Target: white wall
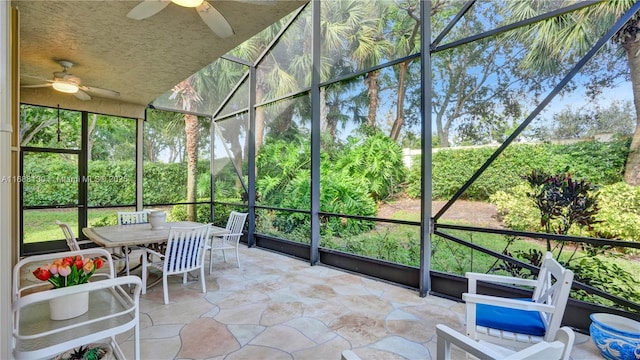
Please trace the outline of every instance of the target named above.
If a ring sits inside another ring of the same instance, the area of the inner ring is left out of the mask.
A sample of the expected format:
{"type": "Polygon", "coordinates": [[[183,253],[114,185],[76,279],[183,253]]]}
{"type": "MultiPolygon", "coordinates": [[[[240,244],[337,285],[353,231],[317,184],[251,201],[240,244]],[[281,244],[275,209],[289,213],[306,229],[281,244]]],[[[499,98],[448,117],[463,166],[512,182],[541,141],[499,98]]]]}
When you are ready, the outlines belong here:
{"type": "Polygon", "coordinates": [[[12,322],[11,311],[11,281],[12,259],[11,253],[12,249],[11,242],[11,181],[7,181],[11,175],[11,85],[10,66],[11,62],[10,45],[10,22],[11,10],[9,1],[0,1],[0,324],[4,324],[0,328],[0,359],[11,359],[11,326],[6,326],[12,322]]]}

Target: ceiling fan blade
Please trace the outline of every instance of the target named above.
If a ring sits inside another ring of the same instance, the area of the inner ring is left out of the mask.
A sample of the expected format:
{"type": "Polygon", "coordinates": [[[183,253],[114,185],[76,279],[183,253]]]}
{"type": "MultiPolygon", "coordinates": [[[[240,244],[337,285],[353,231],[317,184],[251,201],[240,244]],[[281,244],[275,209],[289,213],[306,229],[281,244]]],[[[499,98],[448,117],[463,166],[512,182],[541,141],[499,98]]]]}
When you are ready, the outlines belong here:
{"type": "Polygon", "coordinates": [[[119,97],[120,93],[116,91],[105,89],[87,86],[81,86],[80,89],[85,92],[87,92],[99,97],[119,97]]]}
{"type": "Polygon", "coordinates": [[[207,26],[215,33],[221,38],[225,38],[234,35],[234,32],[231,26],[224,16],[216,9],[206,1],[205,1],[196,8],[200,16],[207,26]]]}
{"type": "Polygon", "coordinates": [[[52,84],[48,83],[48,84],[28,85],[21,85],[22,88],[38,88],[47,87],[51,87],[52,84]]]}
{"type": "Polygon", "coordinates": [[[42,77],[36,76],[25,74],[20,74],[21,77],[25,77],[39,80],[45,82],[53,82],[49,79],[47,79],[42,77]]]}
{"type": "Polygon", "coordinates": [[[133,8],[126,16],[130,18],[136,20],[141,20],[150,17],[154,15],[162,10],[172,2],[169,0],[145,0],[133,8]]]}
{"type": "Polygon", "coordinates": [[[79,90],[73,95],[77,98],[81,100],[86,101],[91,100],[91,98],[87,93],[82,90],[79,90]]]}

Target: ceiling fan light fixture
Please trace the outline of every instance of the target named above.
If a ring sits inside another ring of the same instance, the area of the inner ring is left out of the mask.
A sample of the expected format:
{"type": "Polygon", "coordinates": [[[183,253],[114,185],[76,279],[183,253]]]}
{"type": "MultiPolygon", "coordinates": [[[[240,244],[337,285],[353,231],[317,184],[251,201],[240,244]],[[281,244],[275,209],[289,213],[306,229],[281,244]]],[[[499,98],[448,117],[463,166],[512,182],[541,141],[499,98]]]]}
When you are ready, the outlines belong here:
{"type": "Polygon", "coordinates": [[[170,0],[174,3],[181,6],[186,7],[196,7],[202,4],[204,0],[170,0]]]}
{"type": "Polygon", "coordinates": [[[56,90],[64,93],[68,93],[73,94],[77,93],[79,89],[78,85],[72,82],[62,81],[54,81],[51,86],[56,90]]]}

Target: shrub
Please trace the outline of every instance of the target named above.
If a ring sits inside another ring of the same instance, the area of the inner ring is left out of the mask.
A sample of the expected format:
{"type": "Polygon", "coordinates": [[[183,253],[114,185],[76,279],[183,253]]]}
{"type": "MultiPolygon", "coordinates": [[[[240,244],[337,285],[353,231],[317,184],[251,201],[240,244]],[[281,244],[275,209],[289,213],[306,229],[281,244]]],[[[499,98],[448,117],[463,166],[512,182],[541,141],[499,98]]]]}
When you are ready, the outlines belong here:
{"type": "Polygon", "coordinates": [[[542,230],[539,212],[531,198],[526,195],[531,191],[531,187],[525,183],[521,183],[507,191],[502,190],[497,192],[490,197],[490,202],[496,205],[498,213],[503,223],[509,228],[521,231],[538,231],[542,230]]]}
{"type": "MultiPolygon", "coordinates": [[[[211,212],[209,204],[197,204],[196,207],[196,218],[194,221],[202,223],[211,223],[211,212]]],[[[187,205],[174,205],[170,213],[171,221],[191,221],[188,217],[187,210],[187,205]]],[[[198,201],[208,201],[211,199],[198,199],[198,201]]]]}
{"type": "Polygon", "coordinates": [[[362,141],[361,139],[350,138],[355,143],[350,142],[345,150],[341,152],[339,157],[336,162],[335,169],[344,172],[349,176],[367,179],[369,182],[369,191],[373,199],[377,201],[383,200],[394,194],[398,188],[405,180],[406,172],[402,159],[402,150],[396,142],[380,132],[376,132],[362,141]]]}
{"type": "MultiPolygon", "coordinates": [[[[599,187],[599,210],[595,217],[595,221],[591,226],[591,230],[586,234],[579,229],[571,229],[568,234],[581,236],[588,235],[603,238],[636,241],[640,238],[640,187],[630,186],[623,182],[599,187]]],[[[502,221],[508,228],[525,231],[544,231],[540,221],[540,212],[535,206],[534,202],[526,195],[531,191],[531,187],[525,184],[521,184],[507,191],[499,191],[490,197],[490,201],[495,204],[502,221]]]]}
{"type": "MultiPolygon", "coordinates": [[[[602,233],[606,228],[609,233],[627,231],[631,233],[637,230],[640,193],[624,184],[609,185],[599,192],[595,191],[591,184],[582,180],[573,180],[568,173],[549,175],[541,171],[534,170],[526,176],[528,184],[512,189],[513,193],[499,192],[492,197],[509,226],[522,227],[517,230],[542,231],[548,233],[580,235],[582,230],[602,233]],[[631,217],[635,217],[634,227],[614,221],[605,224],[603,216],[627,221],[631,217]],[[536,225],[527,213],[536,214],[540,222],[536,225]],[[604,214],[600,212],[600,203],[607,209],[604,214]]],[[[556,259],[563,260],[566,267],[574,271],[576,280],[595,287],[614,295],[636,302],[640,300],[639,282],[634,279],[633,275],[610,260],[617,255],[611,252],[605,247],[598,247],[582,243],[574,245],[571,250],[565,247],[566,243],[558,241],[552,249],[550,240],[547,240],[547,250],[555,252],[556,259]],[[563,250],[569,250],[570,255],[563,255],[563,250]],[[602,261],[599,256],[607,256],[602,261]]],[[[542,251],[535,249],[509,252],[507,247],[504,251],[505,255],[515,256],[539,266],[539,261],[542,257],[542,251]]],[[[610,301],[582,291],[573,292],[574,297],[611,306],[617,305],[610,301]]],[[[520,274],[522,269],[507,263],[498,268],[515,274],[520,274]]]]}
{"type": "Polygon", "coordinates": [[[605,186],[600,189],[600,210],[597,216],[599,222],[593,225],[593,231],[596,237],[634,241],[640,240],[640,187],[633,187],[623,182],[605,186]]]}
{"type": "MultiPolygon", "coordinates": [[[[534,168],[544,168],[553,174],[568,170],[573,176],[600,186],[623,181],[624,166],[629,148],[629,138],[610,142],[583,141],[571,144],[511,144],[466,191],[462,198],[477,200],[487,200],[494,194],[522,183],[520,176],[534,168]]],[[[483,147],[481,148],[461,148],[440,149],[433,153],[433,168],[432,183],[434,199],[450,199],[487,159],[495,152],[496,147],[483,147]]],[[[418,160],[410,170],[408,176],[408,195],[415,198],[421,196],[420,187],[421,171],[418,160]]]]}
{"type": "MultiPolygon", "coordinates": [[[[377,211],[376,202],[369,196],[367,183],[364,179],[351,177],[344,173],[339,172],[335,173],[329,173],[321,179],[321,211],[332,213],[355,214],[365,216],[374,216],[377,211]]],[[[323,216],[321,220],[321,235],[334,236],[343,236],[359,234],[374,228],[375,222],[327,216],[323,216]]],[[[287,196],[282,203],[282,207],[296,209],[309,209],[311,197],[310,176],[307,171],[302,171],[285,189],[287,196]]],[[[276,217],[272,225],[279,230],[288,233],[295,230],[310,234],[310,223],[308,214],[298,213],[288,213],[276,217]]]]}

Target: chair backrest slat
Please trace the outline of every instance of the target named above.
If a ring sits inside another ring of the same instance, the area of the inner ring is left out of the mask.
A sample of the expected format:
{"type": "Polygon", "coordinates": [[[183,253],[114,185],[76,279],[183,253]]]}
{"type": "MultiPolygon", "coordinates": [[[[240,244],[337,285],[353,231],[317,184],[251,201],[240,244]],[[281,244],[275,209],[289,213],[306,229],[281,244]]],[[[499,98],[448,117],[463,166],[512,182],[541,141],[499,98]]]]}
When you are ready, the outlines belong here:
{"type": "Polygon", "coordinates": [[[547,252],[540,269],[538,276],[538,283],[534,291],[532,300],[539,303],[545,303],[554,307],[554,311],[550,313],[541,312],[542,318],[548,330],[545,335],[545,340],[551,341],[555,338],[557,329],[560,327],[570,292],[574,274],[570,269],[566,269],[554,259],[552,252],[547,252]]]}
{"type": "Polygon", "coordinates": [[[203,253],[204,243],[209,236],[210,230],[210,224],[194,227],[174,227],[170,228],[169,237],[165,253],[164,270],[168,274],[187,271],[199,267],[202,263],[204,259],[203,253]]]}
{"type": "Polygon", "coordinates": [[[242,233],[245,221],[248,215],[247,213],[243,213],[232,211],[229,216],[226,228],[230,233],[235,234],[242,233]]]}
{"type": "Polygon", "coordinates": [[[68,224],[60,222],[59,220],[56,220],[56,224],[60,227],[65,237],[66,242],[68,246],[71,251],[79,251],[80,247],[74,234],[71,228],[68,224]]]}
{"type": "Polygon", "coordinates": [[[149,218],[150,210],[142,210],[144,211],[124,212],[117,212],[118,225],[126,225],[144,223],[149,223],[149,218]]]}

